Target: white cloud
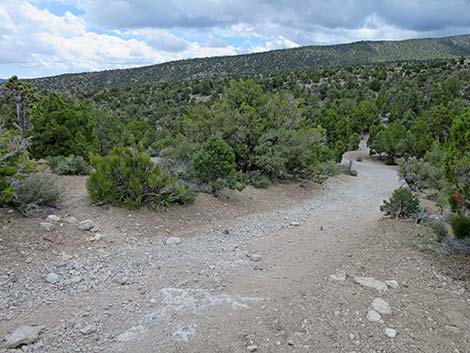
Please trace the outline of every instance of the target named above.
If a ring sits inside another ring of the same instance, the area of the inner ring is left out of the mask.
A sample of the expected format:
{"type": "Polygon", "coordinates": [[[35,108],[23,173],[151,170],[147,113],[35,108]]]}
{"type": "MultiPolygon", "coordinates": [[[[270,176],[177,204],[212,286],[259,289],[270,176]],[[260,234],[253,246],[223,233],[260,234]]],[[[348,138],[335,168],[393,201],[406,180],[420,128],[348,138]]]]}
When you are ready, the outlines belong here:
{"type": "Polygon", "coordinates": [[[0,77],[6,77],[13,74],[36,75],[117,68],[151,64],[184,58],[229,55],[315,44],[334,44],[360,40],[395,39],[430,36],[439,36],[470,32],[470,0],[430,0],[425,3],[421,0],[242,0],[6,0],[0,0],[0,77]],[[65,4],[65,8],[81,11],[51,13],[43,8],[54,9],[57,3],[65,4]]]}

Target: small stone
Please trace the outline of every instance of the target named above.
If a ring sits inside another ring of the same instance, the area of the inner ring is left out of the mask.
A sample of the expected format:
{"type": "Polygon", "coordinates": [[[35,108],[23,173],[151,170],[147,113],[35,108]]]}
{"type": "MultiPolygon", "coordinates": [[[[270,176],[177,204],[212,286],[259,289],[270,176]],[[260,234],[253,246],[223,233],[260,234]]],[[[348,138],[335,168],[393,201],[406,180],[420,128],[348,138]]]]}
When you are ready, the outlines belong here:
{"type": "Polygon", "coordinates": [[[252,261],[258,262],[262,260],[262,256],[258,254],[253,254],[249,256],[252,261]]]}
{"type": "Polygon", "coordinates": [[[165,245],[177,245],[181,243],[182,242],[181,238],[177,237],[172,237],[174,236],[167,238],[165,243],[167,244],[165,245]]]}
{"type": "Polygon", "coordinates": [[[370,289],[374,289],[380,292],[383,292],[388,290],[388,289],[387,285],[383,282],[370,277],[362,277],[354,276],[354,281],[364,287],[370,289]]]}
{"type": "Polygon", "coordinates": [[[251,345],[247,347],[247,351],[250,352],[256,352],[258,350],[258,346],[256,345],[251,345]]]}
{"type": "Polygon", "coordinates": [[[338,271],[334,274],[330,275],[330,277],[332,280],[341,281],[345,281],[346,279],[346,273],[343,271],[338,271]]]}
{"type": "Polygon", "coordinates": [[[293,221],[289,224],[292,226],[300,226],[300,223],[295,221],[293,221]]]}
{"type": "Polygon", "coordinates": [[[47,222],[53,223],[57,223],[60,222],[61,218],[55,215],[50,215],[46,217],[47,222]]]}
{"type": "Polygon", "coordinates": [[[55,273],[49,273],[46,278],[46,281],[49,283],[54,284],[58,282],[59,278],[59,276],[55,273]]]}
{"type": "Polygon", "coordinates": [[[385,283],[389,288],[396,289],[400,286],[399,285],[398,281],[394,280],[388,280],[386,281],[385,282],[385,283]]]}
{"type": "Polygon", "coordinates": [[[392,314],[392,310],[390,304],[389,304],[381,298],[378,298],[374,299],[371,305],[372,309],[381,314],[386,315],[390,315],[392,314]]]}
{"type": "Polygon", "coordinates": [[[392,338],[396,337],[397,333],[397,331],[395,329],[391,328],[387,328],[385,329],[385,333],[388,337],[392,338]]]}
{"type": "Polygon", "coordinates": [[[34,343],[38,339],[40,334],[44,328],[44,326],[22,326],[17,328],[14,332],[9,335],[5,337],[6,345],[6,349],[13,349],[19,347],[23,345],[28,345],[34,343]]]}
{"type": "Polygon", "coordinates": [[[69,217],[66,217],[65,221],[69,224],[73,224],[74,225],[78,223],[78,219],[72,216],[67,216],[69,217]]]}
{"type": "Polygon", "coordinates": [[[53,231],[55,227],[54,224],[47,222],[41,222],[40,225],[41,228],[46,231],[49,232],[53,231]]]}
{"type": "Polygon", "coordinates": [[[456,334],[460,334],[461,332],[460,328],[459,328],[455,326],[447,325],[446,324],[445,329],[451,332],[456,334]]]}
{"type": "Polygon", "coordinates": [[[121,285],[125,285],[129,283],[129,278],[127,276],[123,275],[116,275],[113,280],[113,282],[121,285]]]}
{"type": "Polygon", "coordinates": [[[33,259],[32,257],[28,257],[25,259],[25,263],[29,264],[30,263],[34,260],[33,259]]]}
{"type": "Polygon", "coordinates": [[[380,321],[381,317],[381,315],[377,312],[374,310],[369,310],[367,314],[367,320],[369,320],[371,322],[375,322],[380,321]]]}
{"type": "Polygon", "coordinates": [[[86,231],[90,231],[95,228],[96,228],[95,224],[90,220],[85,220],[81,222],[77,224],[77,226],[79,230],[86,231]]]}
{"type": "Polygon", "coordinates": [[[80,329],[80,332],[84,335],[88,335],[96,332],[97,330],[96,326],[92,324],[90,324],[80,329]]]}

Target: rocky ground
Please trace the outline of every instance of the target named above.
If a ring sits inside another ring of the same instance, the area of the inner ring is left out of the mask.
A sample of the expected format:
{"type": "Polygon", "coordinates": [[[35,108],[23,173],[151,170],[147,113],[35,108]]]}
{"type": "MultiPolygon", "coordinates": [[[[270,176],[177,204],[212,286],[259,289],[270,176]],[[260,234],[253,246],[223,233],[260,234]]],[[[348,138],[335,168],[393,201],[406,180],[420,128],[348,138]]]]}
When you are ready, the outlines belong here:
{"type": "Polygon", "coordinates": [[[470,298],[468,290],[470,262],[467,256],[437,256],[428,227],[409,222],[383,219],[378,207],[400,183],[394,169],[366,159],[366,150],[347,156],[353,159],[362,156],[364,161],[353,163],[360,175],[334,177],[323,186],[308,183],[273,186],[265,190],[248,189],[241,193],[227,192],[217,198],[203,194],[194,205],[163,210],[142,210],[89,207],[83,177],[60,178],[66,196],[54,219],[25,219],[7,210],[0,210],[0,337],[7,337],[0,351],[16,351],[5,347],[11,342],[24,343],[17,351],[36,352],[224,352],[443,352],[470,352],[470,298]]]}

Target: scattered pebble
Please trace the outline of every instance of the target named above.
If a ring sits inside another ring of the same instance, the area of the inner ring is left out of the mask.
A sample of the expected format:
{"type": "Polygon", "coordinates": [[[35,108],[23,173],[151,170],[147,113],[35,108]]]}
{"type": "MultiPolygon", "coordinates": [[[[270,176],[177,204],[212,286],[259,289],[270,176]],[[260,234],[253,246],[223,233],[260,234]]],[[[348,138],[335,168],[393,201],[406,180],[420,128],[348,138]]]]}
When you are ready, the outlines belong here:
{"type": "Polygon", "coordinates": [[[44,326],[19,326],[15,331],[9,335],[5,337],[6,345],[6,349],[13,349],[24,345],[28,345],[34,343],[38,339],[40,334],[44,328],[44,326]]]}
{"type": "Polygon", "coordinates": [[[96,332],[97,330],[96,326],[92,324],[90,324],[80,329],[80,332],[84,335],[88,335],[96,332]]]}
{"type": "Polygon", "coordinates": [[[375,322],[380,321],[381,317],[381,315],[377,312],[374,310],[369,310],[367,314],[367,320],[371,322],[375,322]]]}
{"type": "Polygon", "coordinates": [[[397,331],[395,329],[391,328],[387,328],[385,329],[385,333],[388,337],[392,338],[396,337],[397,333],[397,331]]]}
{"type": "Polygon", "coordinates": [[[46,222],[53,223],[59,223],[61,219],[61,218],[55,215],[50,215],[48,216],[47,216],[46,220],[48,221],[46,222]]]}
{"type": "Polygon", "coordinates": [[[46,281],[49,283],[54,284],[58,282],[59,280],[59,275],[55,273],[49,273],[46,278],[46,281]]]}
{"type": "Polygon", "coordinates": [[[40,225],[41,228],[46,231],[49,232],[53,231],[55,227],[54,224],[47,222],[41,222],[40,225]]]}
{"type": "Polygon", "coordinates": [[[258,350],[258,346],[256,345],[251,345],[247,347],[247,351],[250,352],[256,352],[258,350]]]}
{"type": "Polygon", "coordinates": [[[81,222],[77,224],[77,226],[79,230],[86,231],[90,231],[95,228],[96,228],[95,224],[90,220],[85,220],[81,222]]]}
{"type": "Polygon", "coordinates": [[[398,281],[394,280],[388,280],[386,281],[385,282],[385,283],[389,288],[396,289],[400,286],[399,285],[398,281]]]}
{"type": "Polygon", "coordinates": [[[330,278],[337,281],[345,281],[346,279],[346,273],[343,271],[338,271],[334,274],[330,275],[330,278]]]}
{"type": "Polygon", "coordinates": [[[383,292],[388,290],[388,288],[386,284],[371,277],[364,277],[354,276],[354,281],[364,287],[370,289],[374,289],[380,292],[383,292]]]}
{"type": "Polygon", "coordinates": [[[182,241],[182,239],[178,237],[172,237],[174,236],[167,238],[165,243],[167,244],[165,245],[177,245],[181,243],[182,241]]]}
{"type": "Polygon", "coordinates": [[[378,298],[374,299],[371,305],[372,309],[381,314],[386,315],[390,315],[392,314],[392,310],[390,304],[389,304],[381,298],[378,298]]]}

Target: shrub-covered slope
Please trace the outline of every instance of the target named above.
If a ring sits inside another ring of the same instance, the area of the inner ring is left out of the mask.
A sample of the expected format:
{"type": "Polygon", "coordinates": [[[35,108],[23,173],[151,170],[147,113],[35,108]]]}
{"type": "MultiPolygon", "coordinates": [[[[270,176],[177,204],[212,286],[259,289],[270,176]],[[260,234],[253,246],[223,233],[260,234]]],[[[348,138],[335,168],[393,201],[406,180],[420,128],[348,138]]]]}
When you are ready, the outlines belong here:
{"type": "Polygon", "coordinates": [[[362,64],[402,61],[438,60],[466,56],[470,56],[470,34],[450,37],[406,40],[402,41],[365,41],[347,44],[324,46],[311,46],[244,55],[183,60],[138,68],[74,74],[70,74],[34,79],[33,83],[40,89],[57,91],[70,90],[86,91],[133,84],[144,84],[209,77],[234,76],[257,74],[264,74],[277,71],[329,66],[348,66],[362,64]]]}

